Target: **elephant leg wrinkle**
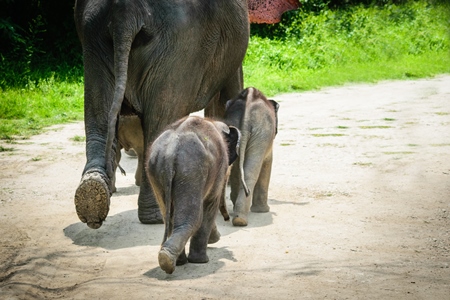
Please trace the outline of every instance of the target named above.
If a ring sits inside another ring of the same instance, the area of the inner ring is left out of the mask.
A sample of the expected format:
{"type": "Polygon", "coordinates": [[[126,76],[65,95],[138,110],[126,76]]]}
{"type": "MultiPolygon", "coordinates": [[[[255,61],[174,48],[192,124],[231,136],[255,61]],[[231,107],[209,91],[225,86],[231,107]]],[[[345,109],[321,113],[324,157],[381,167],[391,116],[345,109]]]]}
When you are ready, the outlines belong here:
{"type": "Polygon", "coordinates": [[[138,198],[138,217],[141,223],[146,224],[163,224],[163,218],[160,211],[155,195],[146,178],[141,181],[140,192],[138,198]]]}
{"type": "Polygon", "coordinates": [[[84,175],[76,192],[74,200],[76,208],[76,211],[80,220],[88,225],[91,229],[97,229],[101,227],[102,223],[106,218],[109,211],[110,201],[110,191],[107,183],[102,174],[98,172],[89,172],[84,175]]]}

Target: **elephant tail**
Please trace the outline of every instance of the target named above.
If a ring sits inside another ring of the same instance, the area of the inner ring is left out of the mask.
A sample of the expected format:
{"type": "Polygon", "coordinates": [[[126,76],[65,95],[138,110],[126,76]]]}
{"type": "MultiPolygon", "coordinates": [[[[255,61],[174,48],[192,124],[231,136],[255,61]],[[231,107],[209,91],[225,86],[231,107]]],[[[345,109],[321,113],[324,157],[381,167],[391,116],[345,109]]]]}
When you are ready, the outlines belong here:
{"type": "Polygon", "coordinates": [[[245,180],[244,164],[245,158],[246,146],[248,138],[249,137],[247,137],[243,135],[243,139],[242,139],[239,151],[239,168],[241,183],[244,189],[247,198],[249,196],[250,192],[249,188],[248,188],[246,183],[245,180]]]}
{"type": "Polygon", "coordinates": [[[241,118],[241,139],[239,149],[239,167],[240,177],[241,183],[244,189],[247,198],[250,194],[250,191],[245,181],[245,173],[244,168],[245,156],[247,148],[247,144],[250,137],[248,119],[249,119],[246,115],[246,113],[248,109],[249,101],[246,101],[246,104],[245,111],[241,118]]]}
{"type": "Polygon", "coordinates": [[[165,202],[164,203],[165,210],[161,210],[164,215],[164,223],[165,227],[163,239],[162,244],[166,241],[171,233],[173,226],[172,218],[171,217],[173,214],[172,209],[173,211],[172,191],[174,187],[175,169],[175,159],[174,154],[178,152],[178,147],[179,143],[178,138],[179,137],[171,135],[168,140],[164,145],[164,154],[160,155],[165,158],[160,161],[160,167],[157,169],[161,170],[157,176],[161,176],[162,181],[161,181],[164,185],[164,199],[160,199],[165,202]],[[174,149],[171,145],[175,145],[174,149]]]}
{"type": "Polygon", "coordinates": [[[135,28],[135,33],[132,29],[124,32],[122,21],[116,20],[113,23],[113,30],[114,60],[114,75],[115,79],[114,86],[114,93],[108,117],[108,129],[105,152],[106,170],[107,174],[111,179],[114,174],[112,155],[112,148],[116,133],[116,128],[119,115],[125,94],[125,91],[127,83],[127,75],[130,51],[131,51],[131,46],[134,38],[141,28],[135,28]]]}
{"type": "Polygon", "coordinates": [[[164,204],[165,202],[165,215],[164,219],[165,227],[163,239],[162,244],[168,239],[168,236],[170,231],[172,203],[172,194],[171,196],[173,178],[173,174],[172,174],[167,178],[166,182],[164,204]]]}

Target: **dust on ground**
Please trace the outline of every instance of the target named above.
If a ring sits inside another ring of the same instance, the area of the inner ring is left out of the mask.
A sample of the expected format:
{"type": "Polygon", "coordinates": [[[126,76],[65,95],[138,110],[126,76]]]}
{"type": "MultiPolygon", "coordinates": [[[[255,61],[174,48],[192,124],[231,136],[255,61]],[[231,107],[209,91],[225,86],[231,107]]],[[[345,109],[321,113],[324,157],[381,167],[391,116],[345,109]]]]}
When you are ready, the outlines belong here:
{"type": "MultiPolygon", "coordinates": [[[[118,192],[113,195],[109,215],[99,230],[91,229],[77,219],[73,199],[85,163],[84,143],[74,141],[74,137],[84,136],[83,123],[55,126],[46,133],[10,144],[0,140],[4,150],[0,155],[0,299],[62,298],[67,299],[377,299],[449,299],[450,288],[450,76],[439,76],[432,79],[409,81],[395,81],[330,88],[315,92],[280,95],[273,98],[280,103],[278,135],[275,140],[273,169],[269,195],[271,212],[262,214],[250,213],[249,227],[237,228],[217,217],[221,241],[208,247],[209,263],[180,265],[171,276],[158,267],[157,255],[163,235],[163,225],[142,225],[137,218],[137,188],[134,184],[135,159],[123,154],[122,165],[128,174],[125,178],[118,173],[118,192]]],[[[232,211],[230,200],[227,208],[232,211]]]]}

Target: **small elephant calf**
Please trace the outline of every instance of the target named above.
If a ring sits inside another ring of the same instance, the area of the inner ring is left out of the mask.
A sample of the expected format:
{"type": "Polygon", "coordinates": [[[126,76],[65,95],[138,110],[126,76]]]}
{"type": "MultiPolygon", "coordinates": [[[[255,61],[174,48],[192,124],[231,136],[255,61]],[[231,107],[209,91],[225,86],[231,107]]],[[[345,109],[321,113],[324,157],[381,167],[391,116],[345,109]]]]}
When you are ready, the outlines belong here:
{"type": "MultiPolygon", "coordinates": [[[[140,118],[136,115],[121,115],[119,119],[118,130],[117,129],[118,148],[116,152],[116,166],[118,166],[124,175],[123,169],[119,165],[121,158],[121,149],[125,149],[127,151],[133,149],[137,156],[138,162],[135,174],[135,184],[140,187],[141,183],[142,177],[144,158],[144,143],[143,132],[140,118]]],[[[115,183],[115,176],[112,183],[114,193],[116,190],[115,183]]]]}
{"type": "MultiPolygon", "coordinates": [[[[268,205],[268,190],[271,174],[273,141],[277,132],[277,125],[278,121],[277,112],[280,105],[273,100],[268,100],[257,88],[247,88],[240,93],[237,97],[228,101],[226,105],[226,113],[224,122],[231,126],[237,127],[241,133],[241,140],[237,161],[233,164],[229,180],[231,187],[231,193],[230,197],[234,205],[234,214],[232,222],[234,226],[248,226],[248,214],[250,210],[253,212],[268,212],[270,209],[268,205]]],[[[225,195],[222,195],[220,210],[226,221],[229,217],[225,205],[225,195]]]]}
{"type": "Polygon", "coordinates": [[[175,269],[175,265],[182,265],[188,261],[194,263],[205,263],[209,260],[206,252],[208,243],[214,243],[220,239],[220,235],[216,228],[215,219],[222,193],[225,187],[228,167],[236,158],[240,135],[239,130],[232,126],[228,126],[224,123],[198,117],[186,117],[172,124],[153,142],[145,165],[147,174],[163,216],[165,225],[165,231],[158,257],[159,265],[166,273],[171,274],[175,269]],[[186,258],[185,246],[190,237],[190,245],[189,254],[186,258]]]}

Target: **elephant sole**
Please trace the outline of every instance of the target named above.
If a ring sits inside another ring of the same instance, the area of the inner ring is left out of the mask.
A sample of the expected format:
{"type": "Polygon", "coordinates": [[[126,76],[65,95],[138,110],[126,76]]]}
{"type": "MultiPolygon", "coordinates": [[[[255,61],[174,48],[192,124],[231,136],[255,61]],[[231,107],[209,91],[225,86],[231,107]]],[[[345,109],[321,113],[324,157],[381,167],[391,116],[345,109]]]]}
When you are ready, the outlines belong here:
{"type": "Polygon", "coordinates": [[[174,256],[164,249],[161,249],[159,252],[158,257],[158,261],[161,268],[163,270],[168,274],[172,274],[173,273],[175,269],[176,259],[174,256]]]}
{"type": "Polygon", "coordinates": [[[100,228],[103,222],[106,218],[109,211],[110,195],[108,186],[102,175],[97,172],[93,172],[84,175],[76,191],[74,200],[77,214],[80,220],[91,228],[96,229],[100,228]]]}
{"type": "Polygon", "coordinates": [[[232,222],[234,226],[247,226],[248,224],[248,222],[246,218],[240,217],[238,216],[233,218],[232,222]]]}

